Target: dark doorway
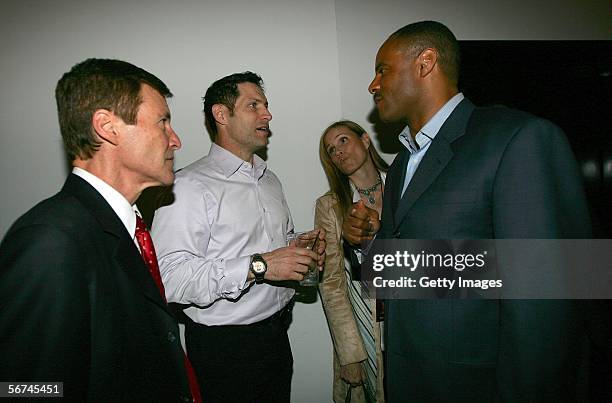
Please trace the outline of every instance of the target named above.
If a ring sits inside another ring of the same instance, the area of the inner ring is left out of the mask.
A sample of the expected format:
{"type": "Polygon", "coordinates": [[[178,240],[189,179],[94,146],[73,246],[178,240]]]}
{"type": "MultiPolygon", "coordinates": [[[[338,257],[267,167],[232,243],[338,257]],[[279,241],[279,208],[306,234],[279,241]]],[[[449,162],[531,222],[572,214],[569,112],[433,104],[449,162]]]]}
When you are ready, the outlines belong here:
{"type": "Polygon", "coordinates": [[[581,168],[592,218],[594,235],[600,238],[612,238],[612,41],[460,41],[462,61],[460,90],[478,106],[500,104],[523,110],[550,120],[562,128],[567,135],[581,168]]]}

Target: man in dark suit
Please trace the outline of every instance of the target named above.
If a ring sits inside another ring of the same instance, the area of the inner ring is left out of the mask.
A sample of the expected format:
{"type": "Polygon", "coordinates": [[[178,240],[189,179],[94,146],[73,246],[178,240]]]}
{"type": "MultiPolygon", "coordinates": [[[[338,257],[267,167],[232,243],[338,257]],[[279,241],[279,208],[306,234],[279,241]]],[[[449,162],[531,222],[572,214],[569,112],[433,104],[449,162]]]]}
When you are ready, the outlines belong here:
{"type": "Polygon", "coordinates": [[[185,356],[180,343],[178,326],[140,253],[134,202],[146,187],[173,183],[173,154],[180,146],[180,141],[170,124],[170,113],[165,98],[172,96],[166,85],[152,74],[131,64],[117,60],[89,59],[76,65],[59,80],[56,91],[60,127],[65,148],[74,168],[60,192],[39,204],[17,220],[5,236],[0,247],[0,380],[11,382],[63,382],[64,396],[68,401],[140,401],[155,402],[192,401],[185,356]]]}
{"type": "MultiPolygon", "coordinates": [[[[399,137],[406,149],[399,153],[388,172],[381,220],[362,205],[356,205],[343,228],[346,239],[354,243],[370,238],[378,230],[377,239],[486,239],[589,238],[590,226],[579,170],[567,141],[561,130],[549,122],[522,112],[501,107],[477,108],[458,91],[459,50],[456,39],[448,28],[438,22],[424,21],[401,28],[384,42],[377,54],[374,79],[369,87],[382,120],[386,122],[402,122],[407,126],[399,137]]],[[[464,300],[396,300],[386,300],[385,315],[386,388],[388,402],[421,401],[485,402],[498,401],[581,401],[586,381],[579,370],[583,367],[585,339],[583,317],[580,305],[574,301],[464,300]]]]}

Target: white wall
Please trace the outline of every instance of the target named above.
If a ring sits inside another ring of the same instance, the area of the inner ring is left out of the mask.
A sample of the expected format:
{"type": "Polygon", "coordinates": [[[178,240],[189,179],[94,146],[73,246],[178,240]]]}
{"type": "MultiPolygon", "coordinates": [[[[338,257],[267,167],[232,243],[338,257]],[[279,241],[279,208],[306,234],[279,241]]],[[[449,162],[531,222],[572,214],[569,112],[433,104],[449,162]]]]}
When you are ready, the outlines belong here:
{"type": "MultiPolygon", "coordinates": [[[[436,20],[442,22],[450,28],[459,40],[612,40],[612,2],[604,0],[493,0],[411,0],[407,1],[391,0],[335,0],[339,60],[342,116],[360,123],[367,129],[373,130],[373,125],[369,123],[367,118],[374,106],[371,95],[366,91],[373,77],[375,56],[380,45],[393,32],[409,23],[424,20],[436,20]]],[[[393,156],[383,155],[386,160],[391,161],[393,156]]]]}
{"type": "MultiPolygon", "coordinates": [[[[3,80],[0,95],[0,154],[1,190],[0,237],[4,234],[12,222],[35,203],[57,191],[67,174],[58,128],[53,91],[59,76],[74,64],[88,57],[107,57],[127,60],[155,73],[167,83],[176,96],[170,103],[174,126],[183,141],[183,149],[177,154],[176,167],[185,166],[207,152],[210,142],[203,126],[201,98],[210,82],[227,74],[250,69],[261,74],[264,79],[273,119],[268,164],[281,178],[298,229],[311,227],[314,199],[328,188],[317,157],[317,141],[322,129],[332,121],[342,117],[353,119],[370,128],[367,117],[373,107],[367,87],[372,77],[374,58],[379,45],[390,33],[408,23],[423,19],[436,19],[446,23],[460,39],[612,39],[612,3],[608,1],[584,0],[502,0],[430,1],[302,0],[225,1],[109,0],[104,2],[61,0],[51,2],[28,0],[4,0],[0,20],[0,76],[3,80]]],[[[297,304],[290,333],[294,354],[293,401],[298,403],[331,401],[331,344],[319,301],[312,304],[297,304]]]]}
{"type": "MultiPolygon", "coordinates": [[[[74,64],[88,57],[107,57],[127,60],[152,72],[166,82],[175,95],[170,104],[175,129],[182,139],[183,147],[177,154],[176,167],[183,167],[208,152],[210,141],[204,129],[201,98],[210,84],[224,75],[249,69],[260,74],[264,79],[273,119],[271,126],[273,133],[268,151],[269,165],[281,179],[298,229],[312,228],[315,197],[326,191],[326,183],[318,160],[317,141],[322,127],[337,118],[340,112],[340,104],[334,5],[333,0],[267,0],[260,2],[241,0],[214,2],[198,1],[172,2],[165,0],[109,0],[102,2],[71,0],[42,1],[22,0],[4,0],[0,25],[0,75],[2,82],[0,117],[0,171],[2,175],[2,211],[0,215],[0,237],[14,220],[38,201],[56,192],[61,186],[67,173],[59,132],[53,91],[59,77],[74,64]]],[[[295,402],[328,401],[331,394],[331,344],[320,301],[310,304],[298,304],[290,331],[295,361],[293,396],[295,402]]]]}

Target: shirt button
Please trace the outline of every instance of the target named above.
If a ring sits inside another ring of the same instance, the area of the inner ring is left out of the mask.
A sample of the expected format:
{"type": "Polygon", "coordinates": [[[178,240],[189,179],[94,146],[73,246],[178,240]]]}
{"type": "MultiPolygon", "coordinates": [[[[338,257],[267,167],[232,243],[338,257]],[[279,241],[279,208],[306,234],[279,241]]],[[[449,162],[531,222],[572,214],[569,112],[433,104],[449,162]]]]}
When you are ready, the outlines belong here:
{"type": "Polygon", "coordinates": [[[167,335],[167,340],[171,343],[173,343],[176,339],[176,338],[175,334],[171,331],[169,331],[167,335]]]}

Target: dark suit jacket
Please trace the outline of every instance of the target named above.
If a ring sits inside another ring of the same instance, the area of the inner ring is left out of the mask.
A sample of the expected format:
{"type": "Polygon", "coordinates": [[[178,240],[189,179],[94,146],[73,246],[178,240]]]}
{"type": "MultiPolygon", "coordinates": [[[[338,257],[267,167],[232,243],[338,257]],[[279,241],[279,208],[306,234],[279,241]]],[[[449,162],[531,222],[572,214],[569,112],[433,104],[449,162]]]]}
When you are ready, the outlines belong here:
{"type": "Polygon", "coordinates": [[[84,180],[71,173],[61,192],[37,205],[18,220],[7,233],[0,246],[0,369],[0,381],[60,381],[64,383],[64,397],[71,401],[131,401],[166,402],[191,400],[177,323],[159,293],[134,243],[120,220],[100,194],[84,180]]]}
{"type": "MultiPolygon", "coordinates": [[[[517,111],[501,107],[477,108],[466,98],[457,107],[443,125],[420,164],[404,196],[400,198],[409,154],[406,149],[397,156],[388,173],[382,215],[382,227],[377,239],[589,238],[590,224],[578,168],[567,141],[561,130],[548,121],[517,111]]],[[[584,339],[581,305],[573,301],[447,300],[388,300],[385,309],[388,402],[421,401],[489,402],[494,401],[577,401],[577,369],[584,358],[584,339]]]]}

